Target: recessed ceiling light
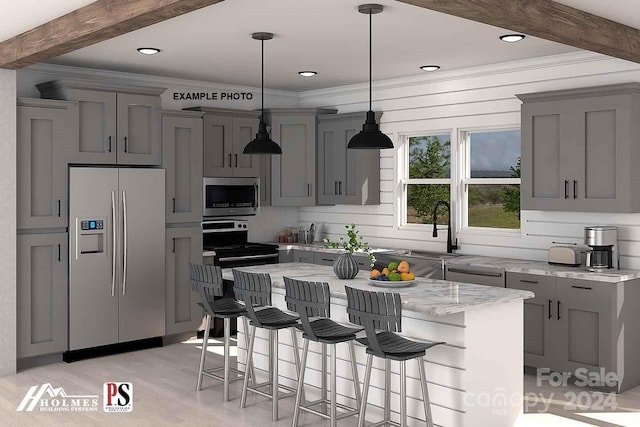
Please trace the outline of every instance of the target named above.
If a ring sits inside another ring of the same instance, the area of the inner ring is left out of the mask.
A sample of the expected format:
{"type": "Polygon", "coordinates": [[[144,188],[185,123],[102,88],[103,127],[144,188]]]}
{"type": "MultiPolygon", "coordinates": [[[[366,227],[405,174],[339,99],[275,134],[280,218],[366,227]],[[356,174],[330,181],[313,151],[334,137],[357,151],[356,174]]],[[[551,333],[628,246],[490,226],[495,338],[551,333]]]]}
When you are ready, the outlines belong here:
{"type": "Polygon", "coordinates": [[[138,52],[145,55],[154,55],[160,52],[160,49],[148,47],[142,47],[137,49],[138,52]]]}
{"type": "Polygon", "coordinates": [[[514,43],[523,40],[526,36],[522,34],[507,34],[499,37],[502,41],[509,43],[514,43]]]}
{"type": "Polygon", "coordinates": [[[420,69],[426,72],[432,72],[436,71],[440,69],[440,66],[434,65],[423,65],[425,66],[421,66],[420,69]]]}
{"type": "Polygon", "coordinates": [[[298,75],[305,77],[312,77],[318,74],[314,71],[301,71],[297,73],[300,74],[298,75]]]}

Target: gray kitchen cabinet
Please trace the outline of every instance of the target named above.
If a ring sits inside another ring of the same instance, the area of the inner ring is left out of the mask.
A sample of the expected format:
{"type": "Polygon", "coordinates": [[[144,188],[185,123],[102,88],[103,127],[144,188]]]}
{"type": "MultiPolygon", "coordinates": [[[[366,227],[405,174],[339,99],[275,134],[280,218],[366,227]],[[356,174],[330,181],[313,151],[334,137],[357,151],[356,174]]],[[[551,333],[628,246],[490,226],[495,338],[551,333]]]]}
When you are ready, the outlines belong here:
{"type": "Polygon", "coordinates": [[[278,252],[279,257],[278,258],[278,262],[281,263],[285,263],[294,262],[294,250],[292,249],[279,249],[278,252]]]}
{"type": "Polygon", "coordinates": [[[293,251],[293,262],[309,263],[312,264],[314,263],[314,251],[302,250],[297,249],[293,251]]]}
{"type": "Polygon", "coordinates": [[[316,152],[317,116],[323,114],[334,114],[337,110],[303,109],[273,109],[266,112],[265,118],[271,126],[271,135],[273,140],[281,146],[282,155],[271,156],[271,205],[276,206],[311,206],[316,205],[317,190],[316,173],[316,152]]]}
{"type": "Polygon", "coordinates": [[[505,273],[504,269],[498,268],[477,266],[461,265],[446,265],[445,270],[445,279],[449,281],[482,285],[500,287],[505,287],[505,273]]]}
{"type": "Polygon", "coordinates": [[[196,330],[200,324],[203,316],[202,310],[197,304],[200,300],[198,294],[191,289],[190,281],[189,262],[197,264],[203,264],[202,247],[202,231],[200,227],[186,227],[182,228],[166,228],[166,334],[168,335],[196,330]]]}
{"type": "Polygon", "coordinates": [[[338,257],[341,253],[333,253],[318,251],[314,251],[313,254],[314,260],[314,264],[321,265],[325,265],[332,266],[334,262],[338,257]]]}
{"type": "Polygon", "coordinates": [[[640,135],[640,124],[637,119],[640,114],[640,84],[632,83],[597,87],[518,95],[522,102],[522,209],[539,210],[555,210],[595,212],[638,212],[640,208],[640,198],[635,194],[634,185],[640,178],[635,159],[640,155],[640,147],[633,143],[640,135]]]}
{"type": "Polygon", "coordinates": [[[67,233],[58,233],[54,234],[34,234],[17,236],[18,263],[17,268],[17,357],[21,358],[62,352],[67,350],[67,313],[68,251],[67,247],[68,237],[67,233]]]}
{"type": "Polygon", "coordinates": [[[69,155],[69,148],[75,141],[72,129],[77,122],[77,112],[75,104],[69,102],[19,98],[17,113],[17,229],[25,229],[66,228],[68,224],[68,212],[67,163],[69,155]]]}
{"type": "Polygon", "coordinates": [[[202,113],[182,111],[184,112],[165,112],[162,117],[162,144],[163,160],[162,164],[166,171],[166,223],[176,223],[200,222],[202,218],[202,187],[203,183],[202,166],[203,126],[202,113]]]}
{"type": "MultiPolygon", "coordinates": [[[[348,150],[347,146],[350,139],[360,131],[366,118],[365,112],[333,115],[331,114],[319,116],[318,127],[317,153],[318,157],[318,205],[333,204],[374,205],[380,203],[380,150],[348,150]]],[[[376,114],[378,119],[382,114],[376,114]]]]}
{"type": "Polygon", "coordinates": [[[136,165],[161,165],[160,110],[161,103],[160,94],[166,89],[162,88],[114,84],[76,79],[62,79],[36,85],[43,98],[62,99],[76,102],[78,107],[78,121],[76,141],[70,163],[136,165]]]}
{"type": "Polygon", "coordinates": [[[254,138],[258,128],[258,113],[251,111],[229,110],[204,107],[195,107],[188,110],[205,112],[204,123],[203,172],[205,177],[260,177],[260,156],[243,154],[244,147],[254,138]]]}
{"type": "Polygon", "coordinates": [[[263,156],[259,156],[260,168],[260,206],[271,206],[271,160],[270,156],[265,155],[263,156]]]}

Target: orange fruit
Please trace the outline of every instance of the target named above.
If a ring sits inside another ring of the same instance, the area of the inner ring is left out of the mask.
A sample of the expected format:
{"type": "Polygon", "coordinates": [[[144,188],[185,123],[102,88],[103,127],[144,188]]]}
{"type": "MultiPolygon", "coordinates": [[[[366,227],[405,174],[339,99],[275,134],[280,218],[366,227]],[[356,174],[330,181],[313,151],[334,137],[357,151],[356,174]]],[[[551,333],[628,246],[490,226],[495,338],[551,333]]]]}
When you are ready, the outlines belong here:
{"type": "Polygon", "coordinates": [[[390,272],[389,269],[385,267],[382,271],[381,274],[383,274],[387,276],[391,273],[390,272]]]}
{"type": "Polygon", "coordinates": [[[381,272],[379,270],[375,269],[370,272],[370,278],[374,279],[381,275],[381,272]]]}
{"type": "Polygon", "coordinates": [[[408,262],[403,260],[398,265],[397,270],[402,273],[409,273],[410,271],[410,267],[408,262]]]}
{"type": "Polygon", "coordinates": [[[406,272],[402,272],[400,275],[401,280],[404,281],[414,280],[415,279],[415,275],[412,273],[406,272]]]}

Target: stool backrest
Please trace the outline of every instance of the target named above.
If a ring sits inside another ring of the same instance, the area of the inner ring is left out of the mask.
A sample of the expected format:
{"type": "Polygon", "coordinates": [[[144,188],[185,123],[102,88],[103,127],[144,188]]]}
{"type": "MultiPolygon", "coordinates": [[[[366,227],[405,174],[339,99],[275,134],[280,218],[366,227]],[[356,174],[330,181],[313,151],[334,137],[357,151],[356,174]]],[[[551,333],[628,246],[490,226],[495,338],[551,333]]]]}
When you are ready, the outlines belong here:
{"type": "Polygon", "coordinates": [[[241,271],[233,268],[234,282],[234,292],[238,300],[244,302],[248,316],[257,327],[263,326],[255,314],[254,307],[271,306],[271,298],[272,282],[269,274],[261,273],[253,273],[241,271]]]}
{"type": "Polygon", "coordinates": [[[347,311],[350,322],[363,326],[367,336],[369,346],[377,356],[384,356],[376,335],[377,330],[396,332],[401,332],[401,322],[402,312],[400,295],[396,293],[374,292],[357,289],[345,286],[347,297],[347,311]]]}
{"type": "Polygon", "coordinates": [[[222,297],[224,293],[222,274],[220,266],[208,265],[202,265],[189,263],[190,273],[190,282],[193,290],[199,293],[201,302],[205,309],[210,315],[214,314],[210,303],[213,301],[214,297],[222,297]]]}
{"type": "Polygon", "coordinates": [[[285,300],[289,310],[297,312],[300,316],[301,324],[306,335],[312,340],[318,339],[310,326],[309,317],[319,317],[330,318],[330,295],[328,283],[297,280],[287,277],[283,277],[286,291],[285,300]]]}

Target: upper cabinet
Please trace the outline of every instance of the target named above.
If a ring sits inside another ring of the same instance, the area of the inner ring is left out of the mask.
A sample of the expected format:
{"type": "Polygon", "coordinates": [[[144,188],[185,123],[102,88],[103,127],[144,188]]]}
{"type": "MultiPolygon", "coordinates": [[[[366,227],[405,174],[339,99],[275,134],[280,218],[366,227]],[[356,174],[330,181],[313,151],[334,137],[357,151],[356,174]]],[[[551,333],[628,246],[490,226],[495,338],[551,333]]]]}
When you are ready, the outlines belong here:
{"type": "Polygon", "coordinates": [[[219,109],[204,107],[195,107],[188,110],[205,112],[204,123],[203,173],[205,177],[260,177],[260,161],[259,156],[243,154],[244,147],[254,138],[258,128],[258,119],[259,113],[251,111],[246,111],[219,109]]]}
{"type": "MultiPolygon", "coordinates": [[[[380,150],[348,150],[347,146],[350,139],[361,130],[366,117],[366,112],[319,116],[317,150],[318,204],[322,205],[331,204],[372,205],[380,204],[380,150]]],[[[379,120],[381,113],[375,118],[379,120]]]]}
{"type": "Polygon", "coordinates": [[[522,102],[522,209],[531,210],[577,211],[592,212],[640,212],[640,201],[633,184],[640,179],[640,173],[635,166],[640,159],[640,84],[632,83],[589,88],[518,95],[522,102]]]}
{"type": "Polygon", "coordinates": [[[66,228],[68,223],[67,163],[71,148],[77,141],[77,136],[72,130],[77,124],[77,106],[71,102],[18,98],[17,114],[17,229],[66,228]]]}
{"type": "Polygon", "coordinates": [[[160,113],[161,102],[160,95],[166,89],[162,88],[101,83],[91,81],[65,79],[47,82],[37,85],[43,98],[62,99],[77,102],[79,115],[77,141],[69,162],[76,163],[136,165],[161,165],[160,113]]]}
{"type": "Polygon", "coordinates": [[[266,120],[271,126],[271,138],[281,146],[282,154],[271,156],[272,177],[271,186],[271,205],[276,206],[312,206],[316,204],[317,185],[316,178],[316,152],[317,116],[324,114],[334,114],[337,110],[305,109],[275,109],[267,111],[266,120]]]}
{"type": "Polygon", "coordinates": [[[162,114],[162,142],[163,160],[162,164],[166,171],[166,223],[176,223],[200,222],[202,218],[202,166],[203,126],[202,113],[185,111],[167,112],[162,114]]]}

